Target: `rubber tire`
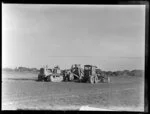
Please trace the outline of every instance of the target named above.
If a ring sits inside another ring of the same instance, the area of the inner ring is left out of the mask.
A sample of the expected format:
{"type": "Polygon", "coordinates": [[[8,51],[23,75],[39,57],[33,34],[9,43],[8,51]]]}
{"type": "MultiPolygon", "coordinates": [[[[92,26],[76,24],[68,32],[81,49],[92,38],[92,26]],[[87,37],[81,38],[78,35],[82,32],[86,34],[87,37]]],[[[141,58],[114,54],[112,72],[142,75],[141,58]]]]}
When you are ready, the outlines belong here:
{"type": "Polygon", "coordinates": [[[90,79],[89,80],[91,84],[94,84],[95,80],[94,76],[90,76],[90,79]]]}
{"type": "Polygon", "coordinates": [[[97,83],[99,82],[98,76],[95,76],[94,80],[96,84],[97,83]]]}
{"type": "Polygon", "coordinates": [[[55,77],[53,74],[51,77],[50,75],[50,79],[53,83],[54,80],[54,76],[55,77]]]}
{"type": "Polygon", "coordinates": [[[69,77],[69,81],[73,81],[74,79],[74,78],[73,74],[70,74],[69,77]]]}
{"type": "Polygon", "coordinates": [[[47,79],[48,82],[52,81],[51,80],[50,76],[48,76],[47,79]]]}

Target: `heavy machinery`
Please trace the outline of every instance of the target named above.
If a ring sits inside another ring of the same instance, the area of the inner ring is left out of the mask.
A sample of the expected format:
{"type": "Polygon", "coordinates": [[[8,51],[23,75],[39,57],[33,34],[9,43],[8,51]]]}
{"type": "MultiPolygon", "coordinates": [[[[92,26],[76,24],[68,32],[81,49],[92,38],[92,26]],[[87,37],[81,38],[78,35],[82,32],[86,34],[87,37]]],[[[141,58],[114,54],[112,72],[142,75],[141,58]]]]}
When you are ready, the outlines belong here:
{"type": "Polygon", "coordinates": [[[70,81],[74,80],[74,78],[73,74],[72,74],[70,69],[66,69],[64,70],[63,71],[64,81],[70,81]]]}
{"type": "Polygon", "coordinates": [[[61,72],[60,68],[57,66],[51,69],[46,67],[42,68],[40,68],[40,73],[38,75],[38,81],[48,81],[55,82],[59,82],[63,81],[63,74],[61,72]]]}
{"type": "Polygon", "coordinates": [[[99,79],[98,81],[98,75],[96,73],[96,69],[97,67],[96,66],[88,65],[84,65],[84,80],[89,82],[93,84],[94,83],[98,83],[99,79]]]}
{"type": "Polygon", "coordinates": [[[101,73],[97,73],[96,71],[97,67],[96,66],[88,65],[84,65],[84,69],[81,68],[80,64],[76,64],[72,65],[71,69],[66,71],[64,78],[65,76],[65,82],[66,80],[69,81],[74,81],[76,80],[80,82],[88,82],[93,84],[96,83],[103,82],[107,82],[109,81],[109,77],[101,73]]]}
{"type": "Polygon", "coordinates": [[[81,79],[84,75],[83,69],[81,68],[80,64],[75,64],[71,66],[71,69],[69,69],[65,70],[64,75],[64,81],[81,81],[81,79]]]}
{"type": "Polygon", "coordinates": [[[98,67],[96,66],[88,65],[84,65],[84,76],[83,80],[85,77],[86,81],[87,81],[93,84],[93,83],[106,82],[106,83],[110,82],[110,80],[109,76],[104,73],[103,71],[99,72],[96,71],[101,69],[96,68],[98,67]]]}

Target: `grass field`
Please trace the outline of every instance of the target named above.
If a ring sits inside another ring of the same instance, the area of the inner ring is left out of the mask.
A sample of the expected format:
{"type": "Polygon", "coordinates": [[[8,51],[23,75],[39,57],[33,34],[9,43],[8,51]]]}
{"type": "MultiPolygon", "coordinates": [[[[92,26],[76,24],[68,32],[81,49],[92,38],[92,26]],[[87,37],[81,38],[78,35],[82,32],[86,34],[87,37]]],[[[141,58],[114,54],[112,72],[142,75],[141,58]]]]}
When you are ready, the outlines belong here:
{"type": "Polygon", "coordinates": [[[2,110],[18,110],[16,109],[31,110],[76,110],[85,109],[84,106],[99,108],[109,110],[133,111],[144,111],[144,81],[142,75],[141,77],[121,76],[115,77],[111,77],[111,82],[109,83],[90,84],[88,83],[66,82],[57,83],[51,82],[38,82],[36,81],[37,77],[37,74],[25,73],[3,73],[2,78],[2,110]]]}

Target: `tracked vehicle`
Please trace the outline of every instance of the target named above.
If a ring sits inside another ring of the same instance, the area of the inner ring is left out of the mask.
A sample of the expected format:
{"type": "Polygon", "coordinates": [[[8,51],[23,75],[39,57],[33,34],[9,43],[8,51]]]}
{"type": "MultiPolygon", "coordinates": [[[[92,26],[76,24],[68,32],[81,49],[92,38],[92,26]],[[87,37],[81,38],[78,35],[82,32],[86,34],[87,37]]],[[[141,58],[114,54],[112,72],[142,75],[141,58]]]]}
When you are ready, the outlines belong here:
{"type": "Polygon", "coordinates": [[[63,81],[63,74],[61,72],[60,68],[57,66],[51,69],[46,67],[44,68],[42,68],[40,69],[40,73],[38,75],[38,81],[44,81],[55,82],[59,82],[63,81]]]}

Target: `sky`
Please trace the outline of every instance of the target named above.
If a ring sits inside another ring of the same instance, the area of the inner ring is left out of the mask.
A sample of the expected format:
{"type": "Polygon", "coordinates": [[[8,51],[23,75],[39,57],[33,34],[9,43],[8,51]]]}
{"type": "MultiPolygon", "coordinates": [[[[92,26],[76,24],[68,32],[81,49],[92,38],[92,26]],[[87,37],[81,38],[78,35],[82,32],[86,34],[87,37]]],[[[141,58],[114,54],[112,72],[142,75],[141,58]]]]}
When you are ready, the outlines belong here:
{"type": "Polygon", "coordinates": [[[2,67],[7,67],[14,68],[19,66],[32,67],[40,68],[47,64],[50,67],[54,67],[55,65],[59,65],[61,69],[70,68],[72,64],[81,64],[82,66],[86,64],[96,65],[103,70],[112,70],[110,71],[129,69],[127,70],[140,69],[144,69],[145,41],[145,5],[61,5],[19,4],[2,4],[2,67]]]}

